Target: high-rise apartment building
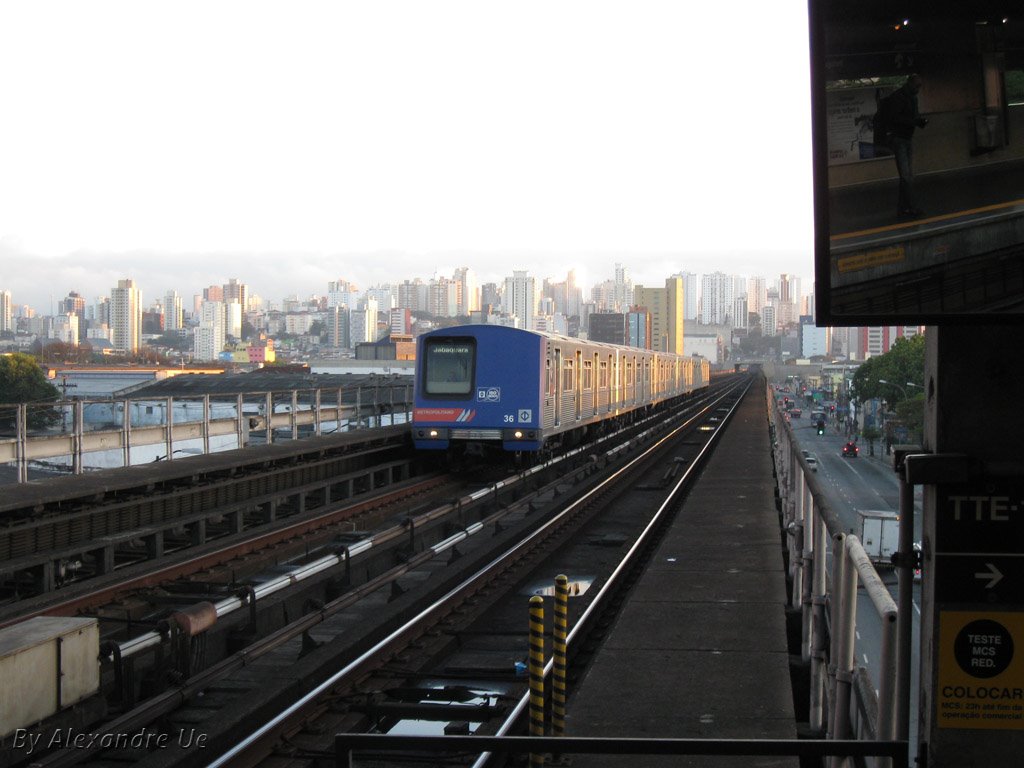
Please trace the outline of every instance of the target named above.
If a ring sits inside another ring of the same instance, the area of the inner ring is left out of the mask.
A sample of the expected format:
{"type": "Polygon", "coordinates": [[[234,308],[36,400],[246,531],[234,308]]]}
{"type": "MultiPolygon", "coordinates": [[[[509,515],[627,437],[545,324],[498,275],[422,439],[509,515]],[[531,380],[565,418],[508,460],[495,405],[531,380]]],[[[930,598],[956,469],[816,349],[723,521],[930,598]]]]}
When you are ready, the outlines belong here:
{"type": "Polygon", "coordinates": [[[327,318],[329,343],[331,347],[338,349],[350,349],[351,345],[349,316],[351,312],[346,307],[335,305],[328,309],[327,318]]]}
{"type": "Polygon", "coordinates": [[[458,316],[468,316],[471,312],[480,310],[480,291],[477,277],[474,271],[467,267],[462,267],[455,270],[454,279],[460,286],[458,316]]]}
{"type": "Polygon", "coordinates": [[[615,266],[614,289],[614,294],[613,298],[615,311],[625,311],[630,304],[633,294],[633,284],[625,267],[618,263],[615,266]]]}
{"type": "Polygon", "coordinates": [[[746,294],[739,294],[734,300],[734,308],[732,314],[734,328],[747,329],[749,325],[748,320],[749,316],[748,309],[748,300],[746,294]]]}
{"type": "Polygon", "coordinates": [[[650,288],[639,285],[633,288],[633,305],[638,309],[646,310],[650,320],[650,336],[652,348],[659,351],[683,354],[684,344],[684,315],[685,295],[682,278],[678,276],[667,278],[664,288],[650,288]]]}
{"type": "Polygon", "coordinates": [[[588,339],[592,341],[622,345],[626,344],[626,316],[622,313],[596,313],[589,316],[588,339]]]}
{"type": "Polygon", "coordinates": [[[406,280],[398,286],[398,308],[406,309],[415,312],[426,311],[429,301],[429,286],[419,278],[412,280],[406,280]]]}
{"type": "Polygon", "coordinates": [[[699,313],[699,296],[700,280],[696,274],[689,272],[682,272],[675,276],[682,279],[684,297],[683,310],[683,317],[684,321],[697,321],[699,313]]]}
{"type": "Polygon", "coordinates": [[[355,285],[341,279],[328,283],[327,305],[328,308],[339,306],[351,309],[356,307],[358,302],[358,291],[355,285]]]}
{"type": "Polygon", "coordinates": [[[427,311],[437,317],[456,317],[459,311],[460,285],[457,281],[444,277],[439,277],[430,281],[429,288],[429,294],[427,311]]]}
{"type": "Polygon", "coordinates": [[[80,333],[79,316],[73,312],[67,312],[62,314],[54,316],[51,320],[48,337],[72,346],[79,346],[80,333]]]}
{"type": "Polygon", "coordinates": [[[735,287],[735,277],[719,272],[702,276],[701,293],[701,305],[700,318],[702,323],[708,325],[727,325],[731,324],[734,311],[735,287]]]}
{"type": "Polygon", "coordinates": [[[778,335],[778,327],[776,307],[774,303],[767,303],[762,308],[761,316],[762,328],[762,335],[766,337],[773,337],[778,335]]]}
{"type": "Polygon", "coordinates": [[[227,284],[222,285],[222,297],[220,300],[229,305],[233,301],[238,303],[241,308],[242,312],[246,311],[249,299],[249,289],[247,285],[239,282],[236,278],[230,278],[227,284]]]}
{"type": "Polygon", "coordinates": [[[183,329],[183,313],[182,300],[176,291],[171,290],[166,293],[164,299],[164,328],[165,332],[176,332],[183,329]]]}
{"type": "Polygon", "coordinates": [[[225,346],[226,337],[225,306],[221,301],[204,301],[201,306],[199,315],[200,323],[193,331],[193,353],[196,360],[207,361],[213,361],[218,359],[225,346]]]}
{"type": "Polygon", "coordinates": [[[409,335],[412,331],[412,319],[411,310],[397,307],[391,309],[389,313],[389,327],[392,335],[409,335]]]}
{"type": "Polygon", "coordinates": [[[515,317],[518,321],[517,327],[528,329],[533,329],[538,299],[534,278],[530,277],[526,271],[513,271],[513,276],[505,278],[504,291],[502,298],[502,309],[505,314],[515,317]]]}
{"type": "Polygon", "coordinates": [[[747,281],[746,293],[747,299],[747,312],[761,315],[764,307],[767,301],[767,285],[764,276],[751,276],[747,281]]]}
{"type": "Polygon", "coordinates": [[[73,313],[78,317],[80,322],[85,321],[85,310],[86,302],[84,297],[72,290],[67,297],[61,301],[58,311],[61,314],[73,313]]]}
{"type": "Polygon", "coordinates": [[[131,354],[138,352],[140,344],[142,320],[141,292],[132,279],[122,279],[112,290],[110,300],[110,317],[111,345],[115,351],[131,354]]]}
{"type": "Polygon", "coordinates": [[[882,326],[880,327],[864,327],[859,329],[860,340],[858,346],[864,359],[884,354],[889,351],[898,338],[911,338],[923,332],[921,326],[882,326]]]}
{"type": "Polygon", "coordinates": [[[14,326],[12,297],[10,291],[3,289],[0,293],[0,332],[12,332],[15,330],[14,326]]]}
{"type": "Polygon", "coordinates": [[[633,308],[625,315],[626,335],[625,343],[629,346],[644,349],[652,349],[652,341],[651,318],[647,311],[641,308],[633,308]]]}

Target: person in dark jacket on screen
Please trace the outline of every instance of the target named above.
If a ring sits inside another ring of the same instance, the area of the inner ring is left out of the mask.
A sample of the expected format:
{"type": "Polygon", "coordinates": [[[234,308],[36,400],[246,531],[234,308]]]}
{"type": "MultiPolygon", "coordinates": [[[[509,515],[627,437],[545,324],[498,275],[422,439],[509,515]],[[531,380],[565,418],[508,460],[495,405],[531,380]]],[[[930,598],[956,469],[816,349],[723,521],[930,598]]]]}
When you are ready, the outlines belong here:
{"type": "Polygon", "coordinates": [[[912,142],[915,129],[925,127],[927,119],[920,116],[918,109],[918,96],[922,83],[920,76],[912,73],[903,85],[889,96],[888,115],[889,143],[894,155],[899,178],[898,216],[918,217],[924,214],[917,204],[913,187],[913,159],[912,142]]]}

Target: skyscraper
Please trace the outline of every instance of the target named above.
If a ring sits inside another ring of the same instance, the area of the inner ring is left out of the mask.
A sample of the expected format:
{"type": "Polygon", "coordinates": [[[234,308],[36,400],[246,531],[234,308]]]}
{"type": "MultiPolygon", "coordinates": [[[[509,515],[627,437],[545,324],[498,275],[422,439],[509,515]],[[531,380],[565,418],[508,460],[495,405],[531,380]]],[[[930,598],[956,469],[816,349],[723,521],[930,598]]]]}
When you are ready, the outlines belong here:
{"type": "Polygon", "coordinates": [[[110,310],[111,344],[114,350],[133,355],[139,350],[142,321],[141,292],[132,279],[118,280],[117,286],[111,291],[110,310]]]}
{"type": "Polygon", "coordinates": [[[226,305],[233,301],[237,302],[240,306],[243,313],[248,309],[249,290],[247,285],[239,282],[236,278],[231,278],[228,282],[222,286],[222,300],[226,305]]]}
{"type": "Polygon", "coordinates": [[[14,332],[12,299],[10,291],[4,290],[0,292],[0,332],[14,332]]]}
{"type": "Polygon", "coordinates": [[[171,290],[165,294],[164,305],[164,328],[165,332],[177,331],[183,328],[183,311],[181,298],[176,291],[171,290]]]}
{"type": "Polygon", "coordinates": [[[513,276],[505,278],[505,288],[502,300],[503,311],[508,315],[515,316],[519,321],[518,327],[526,329],[533,329],[537,305],[537,294],[534,278],[528,276],[527,271],[513,271],[513,276]]]}
{"type": "Polygon", "coordinates": [[[219,301],[203,301],[200,312],[200,322],[193,332],[193,354],[197,360],[210,361],[217,360],[220,354],[224,349],[226,337],[225,312],[225,305],[219,301]]]}
{"type": "Polygon", "coordinates": [[[472,312],[480,310],[480,294],[477,277],[474,271],[467,267],[462,267],[455,270],[453,279],[461,286],[461,290],[458,311],[458,316],[467,316],[472,312]]]}
{"type": "Polygon", "coordinates": [[[708,325],[728,325],[731,321],[734,310],[734,296],[735,278],[720,272],[710,274],[704,275],[702,279],[700,319],[702,323],[708,325]]]}
{"type": "Polygon", "coordinates": [[[73,313],[78,317],[80,322],[85,321],[85,299],[75,291],[71,291],[67,297],[61,301],[59,308],[59,314],[73,313]]]}
{"type": "Polygon", "coordinates": [[[767,295],[766,282],[764,276],[752,276],[748,279],[746,292],[747,298],[747,312],[761,315],[764,306],[767,300],[767,295]]]}

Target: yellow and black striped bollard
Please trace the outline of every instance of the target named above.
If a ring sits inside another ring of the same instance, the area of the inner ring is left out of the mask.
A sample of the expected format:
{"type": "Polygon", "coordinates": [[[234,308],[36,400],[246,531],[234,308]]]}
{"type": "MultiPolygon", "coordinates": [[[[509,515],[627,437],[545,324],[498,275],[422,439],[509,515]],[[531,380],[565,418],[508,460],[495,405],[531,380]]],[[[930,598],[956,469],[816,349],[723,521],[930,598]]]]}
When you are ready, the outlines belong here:
{"type": "MultiPolygon", "coordinates": [[[[530,735],[536,737],[545,736],[544,697],[544,617],[543,598],[537,595],[530,598],[529,641],[529,683],[530,687],[529,726],[530,735]]],[[[543,766],[545,762],[543,754],[530,753],[530,767],[543,766]]]]}
{"type": "Polygon", "coordinates": [[[568,578],[565,574],[556,576],[553,628],[553,675],[552,698],[552,735],[557,737],[565,734],[566,687],[567,665],[566,651],[568,600],[569,595],[568,578]]]}

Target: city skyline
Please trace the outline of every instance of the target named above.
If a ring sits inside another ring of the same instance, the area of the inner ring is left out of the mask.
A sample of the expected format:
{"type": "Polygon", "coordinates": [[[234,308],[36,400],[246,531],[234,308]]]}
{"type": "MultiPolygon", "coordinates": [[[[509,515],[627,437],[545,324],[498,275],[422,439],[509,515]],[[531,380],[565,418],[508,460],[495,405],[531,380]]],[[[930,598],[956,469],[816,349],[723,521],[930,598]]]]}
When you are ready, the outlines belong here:
{"type": "MultiPolygon", "coordinates": [[[[271,306],[278,307],[293,299],[302,304],[314,298],[330,298],[330,285],[339,280],[354,286],[356,292],[364,295],[379,288],[390,288],[397,296],[399,287],[407,281],[428,284],[436,279],[449,280],[465,267],[457,267],[428,275],[390,275],[390,280],[365,284],[346,275],[335,275],[321,285],[304,291],[292,291],[276,297],[262,293],[246,278],[244,265],[239,273],[224,277],[202,279],[193,286],[169,286],[163,289],[151,288],[135,276],[146,270],[133,270],[114,276],[110,285],[93,293],[76,286],[64,287],[52,282],[48,284],[49,292],[44,302],[36,304],[23,300],[16,290],[0,284],[0,290],[8,294],[15,316],[24,307],[29,307],[36,316],[61,315],[63,301],[73,293],[79,295],[85,306],[91,310],[98,300],[109,300],[123,280],[130,280],[138,292],[140,307],[146,310],[165,305],[169,294],[177,294],[180,309],[192,315],[194,301],[202,298],[205,290],[237,281],[244,286],[248,295],[258,297],[264,310],[271,306]]],[[[801,286],[801,296],[793,297],[791,302],[796,304],[813,293],[813,282],[794,272],[750,273],[723,272],[719,267],[705,272],[686,269],[679,269],[661,279],[643,280],[637,278],[625,263],[617,262],[604,274],[596,274],[575,270],[575,286],[582,290],[583,301],[592,302],[592,294],[603,284],[613,282],[620,270],[631,287],[661,288],[669,278],[693,273],[698,279],[692,289],[695,295],[704,293],[701,284],[707,277],[720,274],[728,278],[757,279],[762,288],[778,284],[781,277],[795,278],[801,286]]],[[[514,274],[523,273],[535,282],[538,293],[545,282],[558,283],[565,281],[570,274],[549,274],[543,277],[528,270],[509,269],[505,275],[495,271],[493,279],[486,279],[469,266],[475,277],[474,282],[478,291],[481,285],[493,284],[500,293],[514,274]]],[[[94,276],[86,284],[97,284],[106,278],[94,276]]],[[[695,311],[688,307],[687,314],[695,311]]]]}
{"type": "Polygon", "coordinates": [[[339,275],[368,287],[404,275],[426,279],[466,264],[489,282],[516,270],[560,280],[572,267],[591,281],[623,261],[638,283],[659,283],[675,272],[798,273],[809,284],[813,243],[806,7],[742,3],[725,18],[720,9],[668,2],[523,4],[459,2],[369,4],[314,2],[286,11],[266,3],[177,4],[172,14],[145,3],[115,2],[89,7],[59,0],[52,5],[4,4],[0,24],[8,33],[0,67],[19,76],[0,80],[0,100],[8,117],[0,128],[0,280],[18,302],[48,313],[51,297],[75,289],[92,301],[126,276],[140,284],[146,303],[170,290],[186,293],[240,275],[269,300],[315,292],[339,275]]]}

